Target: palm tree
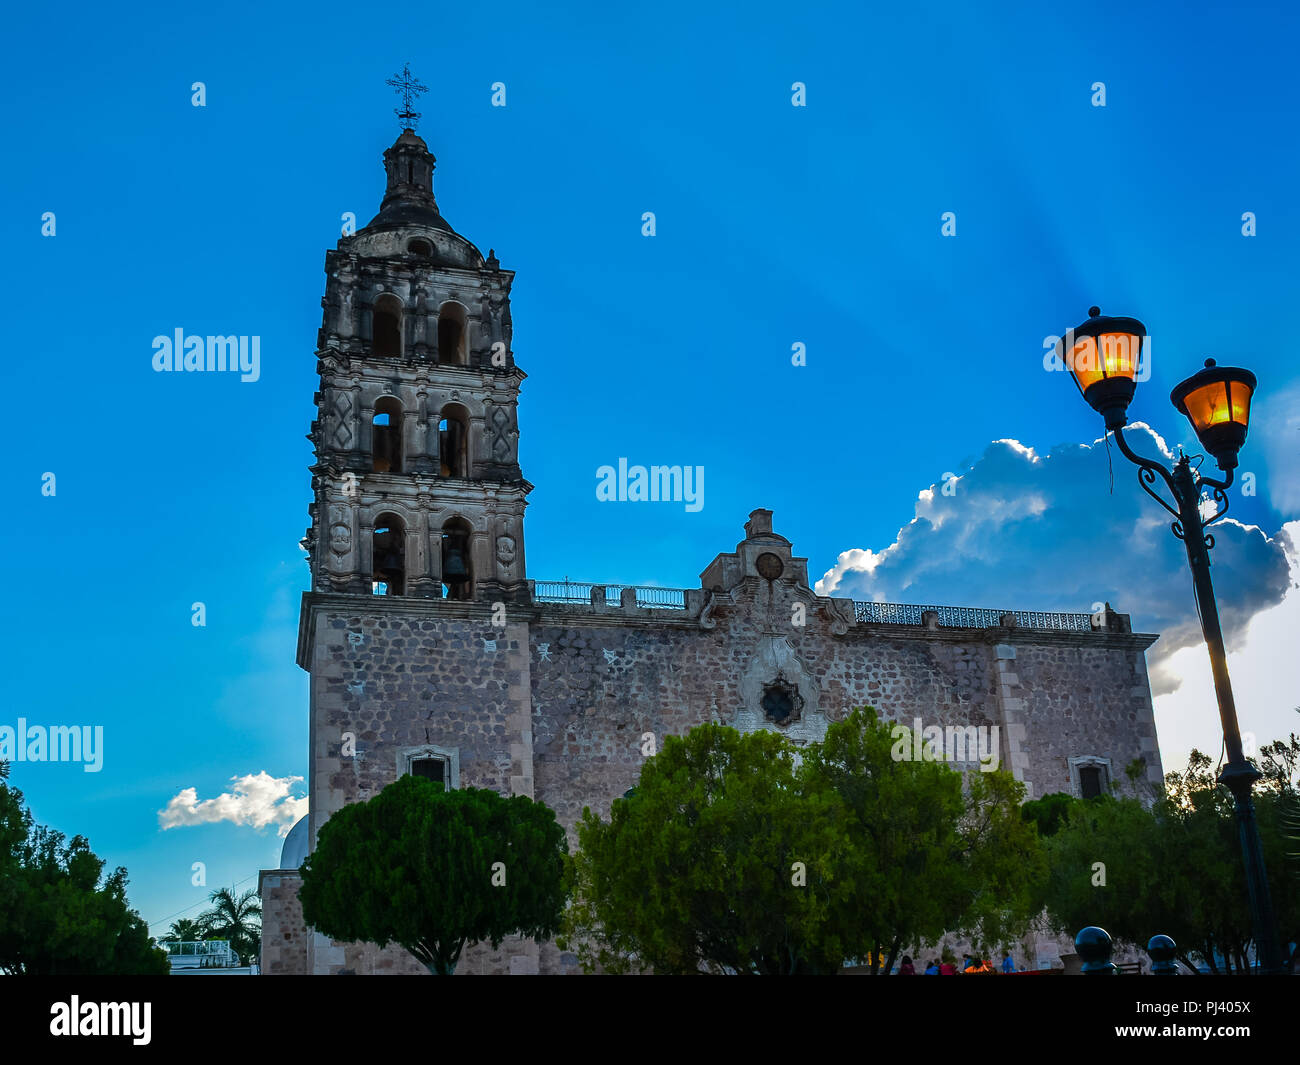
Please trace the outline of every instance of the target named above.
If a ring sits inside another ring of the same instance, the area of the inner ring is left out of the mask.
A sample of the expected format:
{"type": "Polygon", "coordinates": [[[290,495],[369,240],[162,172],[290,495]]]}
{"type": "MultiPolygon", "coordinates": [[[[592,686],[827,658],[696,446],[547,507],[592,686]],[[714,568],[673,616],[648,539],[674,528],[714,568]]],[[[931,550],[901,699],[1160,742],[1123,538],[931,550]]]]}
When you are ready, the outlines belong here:
{"type": "Polygon", "coordinates": [[[232,950],[242,958],[251,958],[260,949],[261,917],[261,908],[256,891],[251,888],[237,897],[231,888],[222,887],[211,893],[210,897],[213,907],[201,914],[198,921],[209,938],[230,940],[232,950]]]}
{"type": "Polygon", "coordinates": [[[162,938],[162,942],[182,942],[199,941],[204,938],[204,929],[198,920],[187,918],[183,918],[171,924],[168,934],[162,938]]]}

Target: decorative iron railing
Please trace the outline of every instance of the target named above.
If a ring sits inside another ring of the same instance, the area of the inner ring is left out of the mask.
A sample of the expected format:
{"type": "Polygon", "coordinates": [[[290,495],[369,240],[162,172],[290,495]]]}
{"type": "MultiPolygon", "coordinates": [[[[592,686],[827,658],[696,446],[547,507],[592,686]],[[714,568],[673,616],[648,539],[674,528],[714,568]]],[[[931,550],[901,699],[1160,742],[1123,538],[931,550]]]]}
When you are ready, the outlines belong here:
{"type": "Polygon", "coordinates": [[[855,621],[871,623],[923,625],[923,614],[932,611],[936,613],[939,625],[947,627],[985,628],[1001,625],[1003,616],[1009,614],[1014,616],[1017,627],[1077,631],[1092,631],[1092,615],[1088,613],[1013,611],[984,608],[884,603],[854,601],[855,621]]]}
{"type": "Polygon", "coordinates": [[[172,968],[230,968],[239,966],[239,958],[234,952],[228,940],[208,940],[204,941],[159,941],[159,946],[166,950],[172,968]]]}
{"type": "Polygon", "coordinates": [[[534,600],[541,602],[589,605],[593,588],[604,588],[605,602],[610,605],[619,605],[624,588],[632,588],[636,595],[636,605],[642,608],[684,610],[686,606],[684,589],[565,581],[539,581],[534,581],[534,600]]]}
{"type": "MultiPolygon", "coordinates": [[[[1017,627],[1069,631],[1092,631],[1092,614],[1059,612],[1013,611],[985,608],[854,601],[854,610],[856,622],[921,626],[924,622],[923,615],[930,610],[936,613],[939,625],[944,627],[983,628],[1000,626],[1005,615],[1014,616],[1017,627]]],[[[579,605],[591,605],[593,589],[603,589],[605,601],[609,606],[618,606],[625,588],[635,590],[637,607],[683,611],[686,606],[684,589],[585,582],[540,580],[534,582],[534,597],[537,602],[579,605]]]]}
{"type": "MultiPolygon", "coordinates": [[[[561,582],[539,580],[534,582],[534,599],[541,602],[578,603],[590,603],[590,593],[594,585],[590,583],[565,581],[561,582]]],[[[608,595],[608,586],[601,586],[606,588],[606,595],[608,595]]]]}
{"type": "Polygon", "coordinates": [[[643,607],[685,610],[685,589],[677,589],[657,587],[636,587],[637,605],[643,607]]]}

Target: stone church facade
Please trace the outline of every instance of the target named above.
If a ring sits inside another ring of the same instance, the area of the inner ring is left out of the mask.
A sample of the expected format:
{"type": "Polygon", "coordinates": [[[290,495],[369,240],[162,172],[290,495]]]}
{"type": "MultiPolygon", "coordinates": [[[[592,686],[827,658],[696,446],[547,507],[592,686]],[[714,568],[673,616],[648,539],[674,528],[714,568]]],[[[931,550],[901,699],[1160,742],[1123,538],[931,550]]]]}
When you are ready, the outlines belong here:
{"type": "MultiPolygon", "coordinates": [[[[1104,789],[1138,759],[1151,783],[1162,779],[1144,651],[1157,637],[1131,632],[1128,617],[1107,610],[1091,615],[860,603],[817,595],[809,585],[806,562],[774,528],[771,511],[754,510],[734,551],[721,553],[703,570],[700,587],[684,590],[540,582],[527,577],[523,521],[530,485],[521,473],[516,409],[524,373],[515,365],[510,312],[512,273],[451,229],[433,195],[434,156],[409,128],[384,155],[388,186],[377,217],[326,254],[327,281],[320,332],[308,551],[312,586],[302,599],[297,661],[310,675],[310,810],[289,867],[261,872],[263,973],[424,973],[402,948],[333,942],[302,923],[297,865],[326,820],[343,805],[372,797],[404,772],[431,776],[451,787],[480,787],[529,796],[552,807],[570,835],[584,805],[601,814],[638,779],[645,735],[680,735],[704,721],[782,731],[798,742],[813,741],[856,706],[874,705],[885,719],[911,725],[985,729],[996,738],[998,762],[1026,784],[1030,796],[1104,789]]],[[[575,958],[549,944],[511,941],[467,950],[458,973],[561,973],[578,971],[575,958]]]]}

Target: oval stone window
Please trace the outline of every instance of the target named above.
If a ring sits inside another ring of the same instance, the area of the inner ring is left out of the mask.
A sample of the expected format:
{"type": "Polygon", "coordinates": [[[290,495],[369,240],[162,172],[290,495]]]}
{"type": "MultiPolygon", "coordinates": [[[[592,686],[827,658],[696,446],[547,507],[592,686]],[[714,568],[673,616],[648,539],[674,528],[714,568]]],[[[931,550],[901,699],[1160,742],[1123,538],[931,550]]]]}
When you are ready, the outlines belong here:
{"type": "Polygon", "coordinates": [[[758,556],[755,563],[757,571],[761,577],[769,581],[774,581],[782,575],[784,567],[781,559],[773,553],[766,552],[758,556]]]}

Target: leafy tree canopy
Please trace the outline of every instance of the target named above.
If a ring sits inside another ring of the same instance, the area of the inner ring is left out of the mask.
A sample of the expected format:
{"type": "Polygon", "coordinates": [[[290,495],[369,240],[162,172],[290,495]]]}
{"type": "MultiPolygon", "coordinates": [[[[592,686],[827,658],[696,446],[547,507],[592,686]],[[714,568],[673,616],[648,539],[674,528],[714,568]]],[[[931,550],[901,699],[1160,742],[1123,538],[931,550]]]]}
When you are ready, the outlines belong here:
{"type": "Polygon", "coordinates": [[[1036,825],[1039,836],[1044,839],[1054,835],[1067,820],[1070,810],[1081,801],[1066,793],[1056,792],[1044,796],[1040,799],[1025,802],[1021,808],[1022,817],[1036,825]]]}
{"type": "Polygon", "coordinates": [[[1033,882],[1042,869],[1041,845],[1017,808],[1024,789],[1005,773],[973,774],[963,789],[963,776],[941,763],[895,758],[892,731],[868,708],[829,728],[825,741],[799,752],[786,738],[766,729],[747,734],[715,724],[697,726],[685,738],[669,737],[659,753],[646,762],[631,797],[614,801],[608,822],[584,809],[573,875],[576,898],[565,927],[586,966],[616,971],[647,967],[659,972],[728,971],[742,973],[835,972],[847,957],[893,958],[900,944],[961,928],[976,936],[999,938],[1028,924],[1034,909],[1033,882]]]}
{"type": "Polygon", "coordinates": [[[505,797],[486,789],[443,790],[440,783],[407,774],[367,801],[346,805],[322,826],[316,847],[303,866],[300,896],[306,923],[337,940],[401,944],[434,974],[451,974],[466,944],[486,940],[496,948],[507,935],[547,939],[557,930],[565,896],[564,860],[567,849],[564,834],[551,809],[524,796],[505,797]]]}
{"type": "Polygon", "coordinates": [[[259,953],[261,932],[261,908],[256,891],[250,889],[236,896],[231,888],[222,887],[212,892],[208,900],[214,904],[193,923],[200,935],[195,938],[228,940],[233,951],[243,959],[251,959],[259,953]]]}
{"type": "MultiPolygon", "coordinates": [[[[1143,946],[1155,934],[1170,935],[1180,947],[1180,957],[1190,968],[1203,959],[1211,969],[1245,970],[1247,948],[1253,938],[1233,799],[1227,788],[1217,783],[1209,756],[1193,749],[1186,773],[1168,773],[1161,796],[1149,809],[1136,799],[1104,798],[1070,805],[1062,827],[1046,842],[1051,871],[1045,885],[1045,904],[1055,929],[1070,934],[1089,924],[1104,926],[1116,940],[1143,946]]],[[[1255,806],[1274,909],[1284,945],[1300,937],[1300,885],[1288,860],[1287,815],[1296,792],[1295,770],[1300,743],[1293,734],[1291,742],[1274,744],[1260,752],[1264,779],[1256,791],[1255,806]]]]}
{"type": "Polygon", "coordinates": [[[162,938],[162,942],[193,942],[202,941],[206,936],[202,925],[197,919],[181,918],[171,924],[168,934],[162,938]]]}
{"type": "Polygon", "coordinates": [[[946,931],[960,931],[988,950],[1023,933],[1039,910],[1038,882],[1045,873],[1043,851],[1034,828],[1022,819],[1019,806],[1025,787],[1003,771],[959,773],[942,762],[898,757],[893,728],[868,707],[829,727],[824,743],[811,746],[804,773],[827,784],[849,808],[851,848],[844,853],[840,875],[851,879],[854,917],[846,913],[843,921],[857,957],[870,952],[874,972],[882,961],[887,972],[902,945],[938,939],[946,931]]]}
{"type": "Polygon", "coordinates": [[[835,971],[844,956],[844,946],[829,921],[832,907],[843,911],[847,886],[833,877],[834,857],[849,845],[837,799],[828,790],[809,787],[796,778],[792,744],[769,730],[746,734],[713,723],[694,728],[685,738],[668,737],[659,753],[645,763],[632,797],[614,801],[608,823],[585,808],[578,829],[580,849],[572,864],[577,901],[567,916],[566,931],[586,966],[617,972],[650,968],[659,973],[731,972],[761,974],[835,971]]]}
{"type": "Polygon", "coordinates": [[[129,907],[126,896],[127,872],[120,867],[104,878],[104,862],[91,851],[87,839],[75,835],[70,841],[61,833],[36,825],[19,792],[0,782],[0,944],[0,971],[9,974],[66,975],[168,974],[167,956],[153,945],[144,921],[129,907]]]}

